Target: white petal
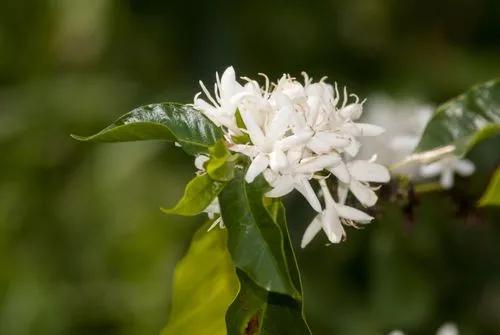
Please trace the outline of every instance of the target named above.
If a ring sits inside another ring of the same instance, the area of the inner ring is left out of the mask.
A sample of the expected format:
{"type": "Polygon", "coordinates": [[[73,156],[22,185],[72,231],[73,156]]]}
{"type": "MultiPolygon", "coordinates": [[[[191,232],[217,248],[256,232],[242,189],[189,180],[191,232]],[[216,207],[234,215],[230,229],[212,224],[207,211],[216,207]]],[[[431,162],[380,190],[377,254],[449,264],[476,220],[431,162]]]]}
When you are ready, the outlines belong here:
{"type": "Polygon", "coordinates": [[[359,135],[355,135],[358,136],[376,136],[380,135],[385,132],[385,129],[379,126],[374,125],[365,123],[356,123],[354,124],[359,131],[359,135]]]}
{"type": "Polygon", "coordinates": [[[234,145],[229,146],[229,150],[243,154],[250,157],[254,157],[259,154],[259,151],[257,147],[252,145],[236,144],[232,144],[234,145]]]}
{"type": "Polygon", "coordinates": [[[301,241],[301,248],[305,248],[318,233],[322,228],[320,217],[320,213],[308,226],[305,231],[301,241]]]}
{"type": "Polygon", "coordinates": [[[218,126],[221,126],[220,117],[216,108],[211,105],[204,100],[199,98],[195,100],[194,105],[200,111],[215,124],[218,126]]]}
{"type": "Polygon", "coordinates": [[[362,105],[359,103],[353,103],[346,106],[339,111],[340,115],[344,118],[345,118],[353,120],[357,119],[361,116],[362,112],[362,105]]]}
{"type": "Polygon", "coordinates": [[[245,176],[245,179],[247,183],[249,183],[253,182],[256,177],[268,167],[269,161],[266,155],[264,154],[258,154],[252,161],[249,167],[245,176]]]}
{"type": "Polygon", "coordinates": [[[304,178],[297,178],[295,188],[304,196],[311,206],[312,208],[318,212],[322,211],[321,205],[317,197],[308,180],[304,178]]]}
{"type": "Polygon", "coordinates": [[[341,223],[336,211],[333,207],[324,211],[321,215],[321,219],[322,227],[328,238],[330,242],[334,243],[338,243],[342,241],[342,239],[345,235],[345,231],[341,223]]]}
{"type": "Polygon", "coordinates": [[[222,75],[221,80],[221,84],[220,91],[221,99],[225,102],[230,103],[230,98],[236,93],[237,93],[244,88],[236,81],[235,69],[231,66],[226,69],[222,75]]]}
{"type": "Polygon", "coordinates": [[[348,184],[340,182],[338,184],[337,190],[338,200],[340,204],[344,204],[346,200],[349,189],[349,184],[348,184]]]}
{"type": "Polygon", "coordinates": [[[209,159],[209,157],[204,155],[198,155],[195,159],[194,163],[195,167],[199,170],[205,170],[204,165],[204,163],[208,161],[209,159]]]}
{"type": "Polygon", "coordinates": [[[390,175],[388,169],[383,165],[362,160],[357,160],[349,163],[349,171],[352,176],[356,179],[360,181],[374,182],[385,183],[390,180],[390,175]]]}
{"type": "Polygon", "coordinates": [[[341,159],[339,155],[335,154],[331,154],[329,155],[325,155],[317,156],[311,159],[310,159],[303,163],[301,162],[295,171],[301,173],[314,173],[339,163],[341,159]]]}
{"type": "Polygon", "coordinates": [[[309,126],[314,126],[316,122],[316,120],[320,110],[320,98],[317,96],[310,96],[307,100],[307,105],[308,103],[309,109],[308,122],[309,126]]]}
{"type": "Polygon", "coordinates": [[[474,173],[475,169],[475,167],[474,163],[469,160],[465,159],[461,160],[457,160],[457,161],[454,166],[455,171],[462,176],[469,176],[474,173]]]}
{"type": "Polygon", "coordinates": [[[349,183],[351,177],[348,170],[346,164],[345,166],[344,162],[340,161],[338,164],[327,169],[334,175],[343,183],[349,183]]]}
{"type": "Polygon", "coordinates": [[[280,139],[284,135],[290,124],[290,113],[292,112],[289,107],[282,107],[277,113],[272,120],[266,132],[267,136],[274,140],[280,139]]]}
{"type": "Polygon", "coordinates": [[[442,163],[438,161],[427,165],[421,166],[419,171],[421,176],[425,178],[432,177],[439,175],[443,169],[443,165],[442,163]]]}
{"type": "Polygon", "coordinates": [[[353,194],[363,206],[370,207],[372,206],[377,202],[378,198],[374,191],[370,188],[369,187],[362,184],[356,180],[352,178],[349,187],[350,190],[353,194]]]}
{"type": "Polygon", "coordinates": [[[454,182],[454,178],[453,171],[450,169],[444,169],[441,174],[440,181],[441,186],[445,189],[449,189],[453,187],[454,182]]]}
{"type": "Polygon", "coordinates": [[[306,143],[311,137],[313,133],[308,131],[303,131],[296,134],[286,137],[279,141],[278,141],[276,145],[283,150],[286,150],[306,143]]]}
{"type": "Polygon", "coordinates": [[[269,164],[270,168],[274,171],[279,171],[285,168],[288,164],[287,158],[283,151],[282,151],[278,149],[272,151],[269,156],[269,164]]]}
{"type": "Polygon", "coordinates": [[[333,133],[327,132],[319,132],[315,134],[315,137],[319,138],[321,141],[330,145],[330,147],[339,148],[343,148],[349,145],[352,142],[347,138],[333,133]]]}
{"type": "Polygon", "coordinates": [[[322,154],[327,153],[331,151],[331,147],[329,143],[324,141],[324,140],[316,136],[313,136],[307,143],[307,147],[315,153],[318,154],[322,154]]]}
{"type": "Polygon", "coordinates": [[[352,140],[351,138],[351,143],[346,147],[344,148],[345,152],[346,152],[352,157],[356,156],[358,153],[361,145],[359,141],[358,141],[353,138],[352,140]]]}
{"type": "Polygon", "coordinates": [[[356,208],[344,205],[336,204],[336,208],[339,216],[347,219],[362,223],[369,223],[373,218],[373,217],[360,210],[356,209],[356,208]]]}
{"type": "Polygon", "coordinates": [[[263,145],[265,141],[265,138],[261,128],[260,128],[250,111],[240,111],[240,114],[244,122],[251,140],[253,144],[258,145],[263,145]]]}
{"type": "Polygon", "coordinates": [[[275,198],[283,196],[289,193],[294,189],[295,185],[295,180],[290,176],[281,176],[275,180],[273,185],[273,189],[266,193],[266,196],[271,198],[275,198]]]}
{"type": "Polygon", "coordinates": [[[452,323],[446,323],[440,327],[437,331],[436,335],[458,335],[459,333],[458,329],[456,325],[452,323]]]}

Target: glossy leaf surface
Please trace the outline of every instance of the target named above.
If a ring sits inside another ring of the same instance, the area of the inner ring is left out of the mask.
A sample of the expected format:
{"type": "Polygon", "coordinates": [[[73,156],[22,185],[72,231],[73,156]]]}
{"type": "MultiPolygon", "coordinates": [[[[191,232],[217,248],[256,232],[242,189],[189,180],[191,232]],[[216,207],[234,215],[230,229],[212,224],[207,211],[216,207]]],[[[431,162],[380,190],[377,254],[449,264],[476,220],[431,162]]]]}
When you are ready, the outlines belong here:
{"type": "Polygon", "coordinates": [[[500,133],[500,80],[495,80],[473,87],[470,90],[440,106],[434,114],[428,124],[415,151],[418,152],[424,152],[438,148],[453,145],[455,148],[454,154],[461,156],[465,155],[473,145],[482,140],[500,133]]]}
{"type": "Polygon", "coordinates": [[[224,187],[225,184],[221,182],[212,180],[208,174],[203,174],[197,176],[188,183],[185,189],[185,193],[178,203],[172,208],[168,209],[162,208],[162,211],[168,214],[174,214],[188,216],[196,215],[200,213],[214,200],[224,187]]]}
{"type": "Polygon", "coordinates": [[[301,297],[291,277],[284,247],[283,235],[280,228],[275,222],[263,204],[264,194],[269,188],[263,177],[258,177],[252,184],[247,184],[244,180],[244,174],[242,170],[237,170],[235,178],[229,182],[219,196],[222,217],[228,230],[228,247],[236,267],[245,272],[257,285],[266,290],[289,295],[295,297],[301,297]]]}
{"type": "Polygon", "coordinates": [[[160,103],[139,107],[121,117],[103,130],[94,135],[86,137],[72,135],[75,139],[83,141],[100,142],[120,142],[146,140],[160,140],[175,141],[179,143],[185,151],[191,154],[204,153],[208,152],[208,148],[216,143],[218,139],[222,138],[222,131],[198,111],[190,106],[174,103],[160,103]]]}
{"type": "Polygon", "coordinates": [[[226,334],[225,313],[237,294],[239,285],[236,273],[226,246],[227,234],[226,230],[217,229],[207,232],[208,225],[204,225],[196,232],[186,256],[177,264],[174,275],[172,307],[167,327],[163,330],[162,335],[203,335],[226,334]]]}

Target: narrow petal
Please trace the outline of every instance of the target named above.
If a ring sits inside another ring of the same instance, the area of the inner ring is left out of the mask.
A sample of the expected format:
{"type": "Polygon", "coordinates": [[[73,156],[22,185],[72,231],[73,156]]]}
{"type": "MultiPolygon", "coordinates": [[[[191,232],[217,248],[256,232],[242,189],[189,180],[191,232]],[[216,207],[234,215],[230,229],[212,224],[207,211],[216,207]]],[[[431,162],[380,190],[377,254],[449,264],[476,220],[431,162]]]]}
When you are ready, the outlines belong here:
{"type": "Polygon", "coordinates": [[[336,208],[339,216],[356,222],[363,223],[369,223],[373,218],[373,217],[360,210],[356,209],[356,208],[344,205],[336,204],[336,208]]]}
{"type": "Polygon", "coordinates": [[[372,182],[387,183],[390,179],[390,175],[388,169],[383,165],[362,160],[358,160],[351,162],[348,167],[350,174],[356,179],[360,181],[372,182]]]}
{"type": "Polygon", "coordinates": [[[340,182],[345,183],[349,183],[351,178],[350,174],[344,162],[340,161],[339,163],[332,167],[328,168],[328,169],[334,176],[338,178],[340,182]]]}
{"type": "Polygon", "coordinates": [[[266,196],[271,198],[275,198],[283,196],[289,193],[293,190],[295,186],[294,183],[295,183],[294,179],[290,176],[282,176],[278,178],[277,178],[274,183],[273,185],[273,189],[266,193],[266,196]]]}
{"type": "Polygon", "coordinates": [[[341,182],[339,182],[338,185],[337,190],[338,200],[340,204],[344,204],[346,200],[348,194],[349,188],[349,184],[341,182]]]}
{"type": "Polygon", "coordinates": [[[195,159],[194,163],[195,167],[199,170],[205,170],[204,165],[204,163],[208,161],[209,159],[209,157],[204,155],[198,155],[195,159]]]}
{"type": "Polygon", "coordinates": [[[351,156],[352,157],[356,156],[358,153],[361,145],[360,142],[353,138],[352,137],[351,142],[348,146],[344,148],[345,152],[351,156]]]}
{"type": "Polygon", "coordinates": [[[318,233],[322,228],[320,217],[320,213],[308,226],[305,231],[301,241],[301,248],[305,248],[318,233]]]}
{"type": "Polygon", "coordinates": [[[441,186],[445,189],[449,189],[453,187],[454,181],[453,169],[444,169],[441,174],[440,178],[440,182],[441,186]]]}
{"type": "Polygon", "coordinates": [[[331,146],[329,147],[338,148],[343,148],[347,146],[351,143],[350,139],[333,133],[327,132],[319,132],[315,134],[315,137],[319,138],[322,142],[326,143],[331,146]]]}
{"type": "Polygon", "coordinates": [[[321,219],[322,227],[328,238],[330,242],[334,243],[338,243],[342,241],[342,239],[345,235],[345,231],[341,223],[338,215],[334,207],[325,210],[321,215],[321,219]]]}
{"type": "Polygon", "coordinates": [[[331,147],[329,143],[324,141],[324,140],[316,136],[313,136],[307,143],[307,147],[315,153],[318,154],[322,154],[327,153],[331,151],[331,147]]]}
{"type": "Polygon", "coordinates": [[[240,114],[244,122],[251,140],[253,144],[258,145],[262,145],[265,141],[265,137],[263,133],[261,128],[258,125],[251,112],[245,111],[240,111],[240,114]]]}
{"type": "Polygon", "coordinates": [[[374,125],[365,123],[355,123],[356,129],[357,127],[359,131],[359,135],[356,136],[376,136],[380,135],[385,132],[385,129],[379,126],[374,125]]]}
{"type": "Polygon", "coordinates": [[[276,149],[271,152],[269,156],[269,165],[273,171],[279,171],[285,168],[288,164],[287,158],[283,151],[276,149]]]}
{"type": "Polygon", "coordinates": [[[421,166],[419,171],[421,176],[425,178],[433,177],[439,175],[443,169],[443,165],[442,163],[438,161],[427,165],[421,166]]]}
{"type": "Polygon", "coordinates": [[[298,133],[284,138],[277,142],[276,146],[282,149],[282,150],[286,150],[291,148],[305,144],[312,136],[313,133],[308,131],[303,131],[298,133]]]}
{"type": "Polygon", "coordinates": [[[308,180],[304,178],[297,178],[296,182],[295,187],[306,199],[308,201],[312,208],[318,212],[322,211],[321,205],[317,197],[308,180]]]}
{"type": "Polygon", "coordinates": [[[370,207],[372,206],[377,202],[378,198],[374,191],[370,188],[369,187],[364,185],[358,181],[352,178],[349,187],[350,190],[353,194],[363,206],[370,207]]]}
{"type": "Polygon", "coordinates": [[[275,141],[282,138],[288,128],[290,124],[290,113],[292,112],[289,107],[284,107],[279,110],[270,123],[269,127],[266,132],[266,135],[275,141]]]}
{"type": "Polygon", "coordinates": [[[475,169],[475,165],[470,160],[464,159],[462,160],[457,160],[457,161],[454,166],[455,171],[460,175],[466,177],[464,176],[469,176],[474,173],[475,169]]]}
{"type": "Polygon", "coordinates": [[[303,163],[301,162],[295,171],[301,173],[313,173],[318,172],[324,169],[335,165],[339,163],[341,159],[338,154],[332,154],[328,155],[323,155],[312,158],[303,163]]]}
{"type": "Polygon", "coordinates": [[[219,115],[216,108],[208,103],[204,100],[200,98],[198,98],[194,103],[195,108],[199,110],[208,118],[215,124],[218,126],[221,126],[220,116],[219,115]]]}
{"type": "Polygon", "coordinates": [[[221,80],[220,94],[223,101],[230,104],[230,100],[233,95],[240,92],[243,88],[236,80],[236,76],[234,68],[231,66],[226,69],[222,75],[221,80]]]}
{"type": "Polygon", "coordinates": [[[243,154],[250,157],[254,157],[258,155],[259,153],[258,149],[257,147],[252,145],[238,144],[234,144],[229,146],[229,150],[243,154]]]}
{"type": "Polygon", "coordinates": [[[307,98],[307,103],[309,107],[308,124],[311,127],[315,125],[320,109],[320,98],[317,96],[309,96],[308,100],[307,98]]]}
{"type": "Polygon", "coordinates": [[[258,154],[252,161],[249,167],[245,176],[245,179],[247,183],[249,183],[253,182],[256,177],[266,169],[269,163],[269,161],[266,155],[264,154],[258,154]]]}

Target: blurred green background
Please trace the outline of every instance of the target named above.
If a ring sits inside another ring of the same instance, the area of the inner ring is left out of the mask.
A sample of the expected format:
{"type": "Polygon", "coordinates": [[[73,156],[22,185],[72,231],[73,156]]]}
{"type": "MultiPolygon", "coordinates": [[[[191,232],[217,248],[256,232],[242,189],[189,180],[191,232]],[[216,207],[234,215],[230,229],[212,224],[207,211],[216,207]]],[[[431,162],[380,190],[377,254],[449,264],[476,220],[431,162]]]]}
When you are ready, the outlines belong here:
{"type": "MultiPolygon", "coordinates": [[[[191,160],[182,151],[163,143],[140,143],[95,145],[76,143],[68,134],[91,134],[138,105],[163,101],[190,102],[199,88],[197,81],[213,82],[214,72],[233,64],[240,75],[254,76],[261,71],[275,78],[284,71],[297,75],[304,69],[317,78],[326,75],[364,97],[376,91],[395,97],[410,96],[438,103],[465,90],[469,85],[500,76],[500,2],[496,0],[421,1],[369,0],[341,1],[256,1],[50,0],[1,0],[0,13],[0,334],[157,334],[167,320],[173,268],[204,218],[185,219],[161,214],[159,206],[173,204],[194,172],[191,160]]],[[[299,250],[298,240],[313,214],[300,197],[287,198],[292,236],[303,271],[307,315],[314,334],[384,334],[397,327],[411,334],[430,334],[445,321],[455,321],[463,334],[500,334],[500,218],[498,210],[474,210],[474,205],[499,159],[497,138],[478,146],[470,155],[479,170],[471,179],[459,180],[454,191],[421,196],[413,207],[413,216],[399,204],[390,204],[375,223],[362,231],[349,230],[347,243],[325,247],[326,239],[314,241],[306,250],[299,250]]]]}

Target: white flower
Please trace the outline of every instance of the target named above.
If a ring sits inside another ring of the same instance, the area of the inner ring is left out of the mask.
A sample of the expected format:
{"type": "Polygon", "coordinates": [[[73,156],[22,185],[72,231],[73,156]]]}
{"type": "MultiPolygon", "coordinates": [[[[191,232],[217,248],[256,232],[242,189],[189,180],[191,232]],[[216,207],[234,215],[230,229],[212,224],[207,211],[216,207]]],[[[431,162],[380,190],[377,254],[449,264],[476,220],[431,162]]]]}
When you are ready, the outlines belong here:
{"type": "MultiPolygon", "coordinates": [[[[371,138],[367,141],[362,141],[362,147],[360,153],[360,157],[369,157],[375,152],[377,152],[379,162],[384,165],[391,165],[400,162],[413,152],[418,143],[426,125],[432,114],[433,106],[419,101],[407,99],[399,100],[395,100],[383,95],[375,95],[370,97],[368,103],[364,121],[371,123],[376,123],[384,125],[386,132],[377,138],[371,138]]],[[[404,174],[413,179],[418,178],[418,169],[413,166],[405,166],[407,167],[397,169],[398,173],[404,174]]]]}
{"type": "Polygon", "coordinates": [[[347,163],[346,171],[334,169],[330,170],[336,175],[339,180],[339,201],[344,202],[346,198],[348,190],[356,197],[361,204],[367,207],[371,207],[377,202],[378,198],[372,187],[370,187],[369,182],[384,183],[388,182],[390,179],[390,175],[388,170],[385,166],[375,163],[376,155],[370,160],[357,160],[347,163]]]}
{"type": "Polygon", "coordinates": [[[346,235],[343,225],[348,225],[356,227],[356,223],[365,224],[371,222],[373,217],[359,210],[352,207],[337,203],[334,200],[330,193],[325,180],[320,180],[321,187],[325,203],[325,210],[318,214],[306,229],[301,242],[301,247],[304,248],[317,234],[322,228],[331,243],[339,243],[346,235]]]}
{"type": "MultiPolygon", "coordinates": [[[[207,215],[210,220],[214,220],[210,227],[209,226],[208,231],[212,230],[215,226],[219,225],[220,229],[225,228],[220,212],[220,207],[219,202],[217,197],[202,211],[207,214],[207,215]]],[[[198,169],[197,174],[201,174],[206,173],[204,165],[209,159],[209,157],[201,154],[196,157],[194,163],[195,167],[198,169]]]]}
{"type": "Polygon", "coordinates": [[[438,329],[436,335],[458,335],[459,333],[457,326],[453,323],[445,323],[438,329]]]}
{"type": "Polygon", "coordinates": [[[248,183],[250,183],[269,166],[274,171],[279,171],[287,166],[288,161],[284,152],[292,146],[300,145],[308,139],[311,135],[291,135],[287,137],[283,137],[288,129],[290,118],[292,111],[288,108],[282,108],[267,122],[265,122],[263,130],[257,123],[250,111],[242,111],[241,115],[246,127],[246,130],[251,140],[252,144],[246,145],[234,145],[229,147],[230,150],[242,153],[253,159],[247,171],[245,178],[248,183]]]}
{"type": "MultiPolygon", "coordinates": [[[[228,149],[248,157],[250,161],[245,176],[246,183],[252,183],[261,173],[272,188],[265,196],[272,197],[281,197],[294,190],[299,191],[318,214],[304,236],[304,246],[323,228],[331,242],[339,243],[345,235],[343,226],[369,222],[372,217],[344,203],[349,189],[365,208],[374,205],[377,200],[374,187],[369,186],[371,182],[383,183],[390,179],[386,168],[371,161],[358,160],[348,163],[344,157],[356,157],[361,146],[360,137],[377,136],[384,132],[384,128],[368,123],[357,122],[363,112],[364,103],[354,94],[348,94],[346,87],[340,95],[337,84],[333,86],[325,82],[326,76],[316,83],[304,73],[304,84],[289,75],[284,75],[273,85],[264,74],[265,82],[264,87],[260,87],[257,81],[243,76],[244,85],[238,83],[233,67],[228,67],[214,85],[214,99],[204,85],[200,83],[208,101],[201,99],[198,93],[193,105],[223,130],[228,149]],[[339,203],[335,202],[327,190],[325,178],[336,178],[339,185],[339,203]],[[323,209],[311,183],[319,179],[326,205],[323,209]]],[[[207,158],[197,157],[196,165],[201,171],[207,158]]]]}
{"type": "Polygon", "coordinates": [[[209,226],[208,231],[212,230],[214,227],[218,225],[221,229],[225,228],[224,223],[220,214],[220,207],[219,203],[218,198],[215,198],[209,206],[202,211],[206,213],[207,213],[208,217],[210,220],[214,220],[210,227],[209,226]]]}
{"type": "Polygon", "coordinates": [[[454,174],[456,173],[463,177],[468,176],[474,173],[475,169],[474,164],[470,160],[464,159],[460,159],[453,155],[449,155],[435,162],[425,165],[420,168],[420,172],[421,176],[426,177],[431,177],[440,176],[440,182],[441,186],[445,189],[449,189],[453,186],[454,182],[454,174]]]}
{"type": "Polygon", "coordinates": [[[235,116],[237,105],[232,100],[235,95],[240,94],[245,88],[236,81],[234,67],[229,67],[223,73],[221,79],[216,73],[217,82],[214,86],[215,100],[201,81],[200,80],[200,85],[209,102],[199,97],[201,93],[197,94],[194,99],[194,107],[202,110],[207,117],[218,126],[223,126],[235,134],[240,134],[240,130],[237,126],[235,116]]]}

